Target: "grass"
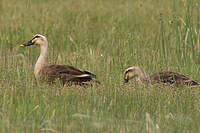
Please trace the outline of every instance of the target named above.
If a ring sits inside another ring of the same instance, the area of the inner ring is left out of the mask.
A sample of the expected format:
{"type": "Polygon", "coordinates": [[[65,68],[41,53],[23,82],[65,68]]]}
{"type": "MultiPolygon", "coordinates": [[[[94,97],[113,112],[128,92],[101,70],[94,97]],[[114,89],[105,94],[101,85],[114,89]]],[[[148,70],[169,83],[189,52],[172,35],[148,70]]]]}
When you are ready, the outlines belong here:
{"type": "Polygon", "coordinates": [[[57,133],[68,132],[113,132],[117,133],[132,132],[147,132],[152,133],[167,132],[199,132],[200,108],[200,92],[199,88],[192,89],[187,87],[173,88],[142,88],[135,83],[135,79],[125,86],[122,82],[123,80],[123,71],[129,66],[134,65],[138,65],[144,68],[148,74],[155,72],[170,70],[184,74],[200,82],[200,22],[199,8],[200,2],[197,0],[189,1],[183,0],[165,1],[145,0],[147,1],[112,0],[108,1],[104,0],[100,1],[96,0],[67,0],[57,0],[29,1],[21,0],[1,0],[0,9],[1,14],[0,19],[0,132],[3,133],[13,132],[17,133],[26,132],[43,132],[48,133],[53,132],[57,133]],[[36,32],[47,36],[50,45],[49,54],[51,63],[67,64],[91,71],[98,76],[98,80],[102,82],[102,86],[96,86],[84,88],[75,86],[69,87],[63,87],[58,84],[50,86],[45,83],[37,84],[33,74],[33,68],[40,51],[37,47],[20,48],[19,44],[28,41],[36,32]]]}

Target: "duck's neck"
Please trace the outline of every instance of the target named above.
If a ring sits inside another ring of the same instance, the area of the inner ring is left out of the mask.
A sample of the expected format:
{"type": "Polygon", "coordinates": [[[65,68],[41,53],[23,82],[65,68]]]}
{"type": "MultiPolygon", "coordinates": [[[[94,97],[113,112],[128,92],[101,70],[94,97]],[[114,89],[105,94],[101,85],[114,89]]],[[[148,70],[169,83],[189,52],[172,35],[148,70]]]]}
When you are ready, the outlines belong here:
{"type": "Polygon", "coordinates": [[[140,84],[145,84],[149,82],[149,79],[144,71],[140,68],[138,68],[136,72],[138,80],[140,84]]]}
{"type": "Polygon", "coordinates": [[[41,46],[40,48],[41,50],[40,55],[35,65],[34,69],[34,73],[36,78],[39,78],[39,73],[40,71],[43,67],[48,65],[48,42],[46,42],[46,44],[41,46]]]}

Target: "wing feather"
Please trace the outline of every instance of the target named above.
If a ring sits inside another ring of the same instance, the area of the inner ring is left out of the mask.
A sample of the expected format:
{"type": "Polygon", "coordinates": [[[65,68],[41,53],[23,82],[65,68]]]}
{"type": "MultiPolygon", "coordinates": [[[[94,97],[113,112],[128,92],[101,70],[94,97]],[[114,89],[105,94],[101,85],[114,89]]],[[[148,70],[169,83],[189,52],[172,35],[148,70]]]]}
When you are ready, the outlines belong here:
{"type": "Polygon", "coordinates": [[[48,66],[43,67],[43,68],[40,72],[43,78],[45,78],[49,81],[47,82],[54,82],[57,78],[61,80],[63,83],[68,82],[74,82],[78,83],[91,81],[93,77],[97,76],[87,71],[83,71],[72,66],[66,65],[50,65],[48,66]]]}
{"type": "Polygon", "coordinates": [[[174,72],[162,72],[158,73],[155,73],[150,76],[150,78],[153,84],[154,83],[159,83],[161,82],[165,84],[174,84],[179,85],[179,84],[191,86],[199,85],[199,83],[193,80],[190,80],[189,78],[184,75],[174,72]]]}

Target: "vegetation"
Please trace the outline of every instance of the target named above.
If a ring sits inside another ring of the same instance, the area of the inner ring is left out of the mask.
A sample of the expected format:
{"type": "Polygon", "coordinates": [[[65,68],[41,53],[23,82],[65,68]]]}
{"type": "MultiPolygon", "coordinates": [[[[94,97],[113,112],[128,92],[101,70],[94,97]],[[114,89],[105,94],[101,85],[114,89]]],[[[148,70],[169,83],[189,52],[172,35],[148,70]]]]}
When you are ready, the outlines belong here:
{"type": "Polygon", "coordinates": [[[200,92],[199,88],[189,88],[183,87],[179,88],[163,87],[141,88],[134,80],[127,84],[123,84],[123,72],[128,66],[135,65],[141,66],[146,70],[148,74],[155,72],[164,71],[168,70],[185,74],[191,78],[200,81],[200,4],[199,0],[188,1],[184,0],[159,1],[151,0],[72,0],[1,0],[0,9],[1,14],[0,17],[0,133],[6,133],[13,132],[17,133],[28,132],[39,133],[43,132],[47,133],[82,132],[89,133],[100,132],[119,133],[138,132],[161,133],[178,132],[200,132],[200,92]],[[67,64],[91,71],[97,75],[98,80],[102,82],[101,86],[83,87],[74,86],[70,87],[63,87],[58,83],[52,86],[45,83],[37,83],[34,77],[33,68],[40,51],[38,47],[34,46],[25,48],[19,48],[20,44],[29,40],[36,32],[47,36],[49,43],[49,59],[52,64],[67,64]]]}

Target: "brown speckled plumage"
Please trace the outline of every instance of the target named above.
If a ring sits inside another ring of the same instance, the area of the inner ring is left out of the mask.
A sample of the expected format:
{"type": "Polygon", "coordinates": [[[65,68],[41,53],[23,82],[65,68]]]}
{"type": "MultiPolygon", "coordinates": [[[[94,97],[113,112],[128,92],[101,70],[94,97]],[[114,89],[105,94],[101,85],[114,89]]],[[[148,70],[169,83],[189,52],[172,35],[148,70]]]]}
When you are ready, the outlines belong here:
{"type": "Polygon", "coordinates": [[[161,73],[157,73],[150,75],[150,78],[151,82],[156,83],[161,83],[161,82],[165,84],[172,84],[176,86],[180,85],[195,86],[199,86],[200,84],[197,82],[193,80],[191,80],[187,77],[181,74],[173,72],[159,72],[161,73]]]}
{"type": "MultiPolygon", "coordinates": [[[[93,80],[91,79],[96,77],[97,76],[87,71],[83,71],[72,66],[64,65],[47,65],[49,66],[44,66],[40,71],[40,79],[46,79],[49,83],[53,83],[56,79],[60,79],[64,85],[65,83],[70,84],[74,84],[85,85],[90,83],[88,82],[93,80]]],[[[98,83],[97,80],[96,82],[98,83]]]]}

